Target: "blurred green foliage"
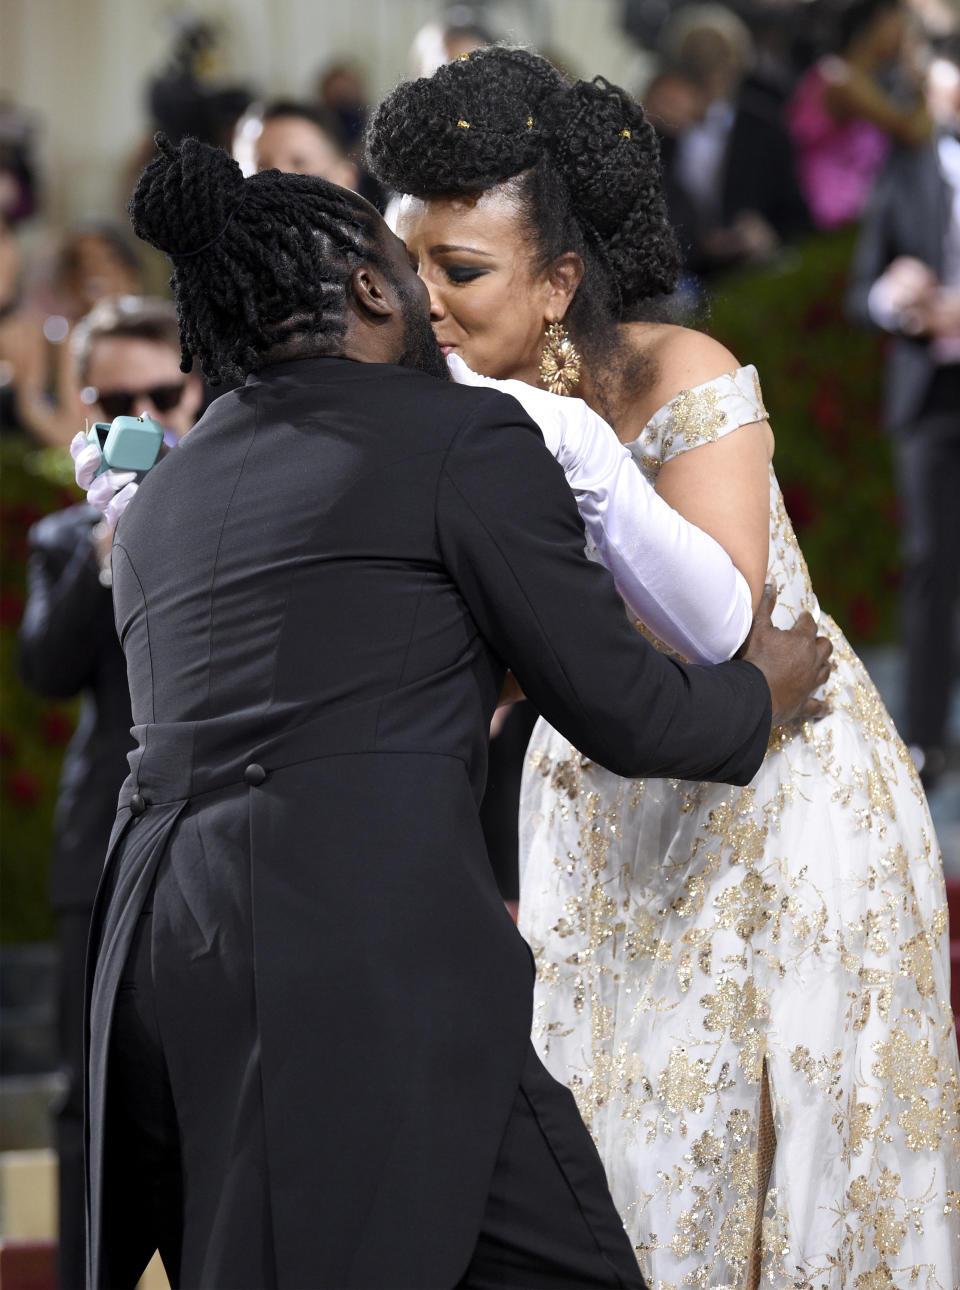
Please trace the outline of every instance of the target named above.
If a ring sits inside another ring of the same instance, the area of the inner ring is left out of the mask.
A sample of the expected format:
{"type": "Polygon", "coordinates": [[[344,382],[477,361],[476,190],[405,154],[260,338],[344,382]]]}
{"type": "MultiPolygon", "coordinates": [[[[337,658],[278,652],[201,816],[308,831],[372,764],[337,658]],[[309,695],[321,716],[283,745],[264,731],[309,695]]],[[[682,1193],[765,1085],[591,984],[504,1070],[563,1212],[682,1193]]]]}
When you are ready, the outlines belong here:
{"type": "Polygon", "coordinates": [[[54,928],[47,901],[47,879],[52,839],[52,823],[62,756],[75,724],[76,704],[46,701],[28,690],[18,675],[16,635],[26,599],[27,536],[31,524],[49,512],[77,502],[79,495],[72,478],[72,464],[64,449],[37,451],[26,439],[12,432],[0,436],[0,942],[7,944],[51,939],[54,928]]]}
{"type": "Polygon", "coordinates": [[[847,322],[843,302],[856,231],[852,229],[812,238],[786,254],[776,266],[743,270],[725,278],[715,292],[706,329],[730,348],[742,363],[756,365],[776,440],[775,469],[820,601],[855,644],[891,642],[896,634],[899,571],[898,520],[890,445],[881,428],[880,399],[883,358],[881,337],[847,322]]]}

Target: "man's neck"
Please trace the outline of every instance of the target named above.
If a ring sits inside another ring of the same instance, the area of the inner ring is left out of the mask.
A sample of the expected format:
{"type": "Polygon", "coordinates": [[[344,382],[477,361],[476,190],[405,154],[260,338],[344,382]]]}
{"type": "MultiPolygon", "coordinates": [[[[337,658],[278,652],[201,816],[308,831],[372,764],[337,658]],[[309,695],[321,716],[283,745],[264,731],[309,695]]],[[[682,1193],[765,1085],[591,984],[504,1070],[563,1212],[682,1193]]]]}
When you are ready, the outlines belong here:
{"type": "Polygon", "coordinates": [[[314,336],[290,338],[272,346],[261,354],[259,364],[263,366],[302,359],[317,358],[348,358],[354,356],[345,352],[340,342],[342,337],[321,340],[314,336]]]}

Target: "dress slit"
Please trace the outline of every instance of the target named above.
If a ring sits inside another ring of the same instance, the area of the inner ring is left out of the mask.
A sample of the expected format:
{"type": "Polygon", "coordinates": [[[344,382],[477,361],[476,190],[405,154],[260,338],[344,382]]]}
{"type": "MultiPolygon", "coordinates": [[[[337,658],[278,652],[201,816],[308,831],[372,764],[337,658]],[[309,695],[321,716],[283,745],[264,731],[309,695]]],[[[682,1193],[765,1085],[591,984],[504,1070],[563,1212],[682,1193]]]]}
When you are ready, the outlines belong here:
{"type": "Polygon", "coordinates": [[[762,1222],[776,1148],[776,1133],[773,1119],[766,1059],[763,1060],[756,1158],[757,1164],[757,1194],[751,1255],[746,1284],[747,1290],[759,1290],[762,1267],[762,1222]]]}

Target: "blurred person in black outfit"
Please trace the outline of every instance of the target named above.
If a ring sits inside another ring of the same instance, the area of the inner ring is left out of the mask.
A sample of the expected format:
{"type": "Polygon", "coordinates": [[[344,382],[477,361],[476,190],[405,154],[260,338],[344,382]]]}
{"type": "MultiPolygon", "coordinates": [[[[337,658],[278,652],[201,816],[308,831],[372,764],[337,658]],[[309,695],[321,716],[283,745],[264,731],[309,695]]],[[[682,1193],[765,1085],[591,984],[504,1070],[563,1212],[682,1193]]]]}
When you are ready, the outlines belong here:
{"type": "Polygon", "coordinates": [[[750,34],[742,20],[719,3],[684,6],[665,23],[660,42],[666,70],[699,88],[703,103],[695,118],[674,129],[674,137],[664,154],[664,187],[672,217],[677,214],[686,269],[704,278],[739,263],[765,261],[809,226],[809,216],[797,181],[792,143],[780,118],[775,100],[747,77],[753,52],[750,34]]]}
{"type": "Polygon", "coordinates": [[[849,301],[852,316],[889,332],[883,414],[893,435],[903,519],[904,579],[902,594],[903,637],[906,649],[905,733],[927,785],[933,784],[946,764],[946,726],[956,650],[954,616],[960,579],[960,304],[960,51],[954,44],[931,63],[927,81],[927,103],[937,128],[926,147],[901,147],[892,154],[880,176],[862,226],[853,265],[849,301]]]}
{"type": "MultiPolygon", "coordinates": [[[[115,628],[109,571],[110,534],[97,511],[85,503],[52,514],[34,525],[29,534],[28,599],[20,631],[21,669],[26,682],[41,694],[59,699],[82,695],[81,717],[64,759],[57,807],[49,899],[56,915],[60,963],[58,1019],[60,1053],[67,1084],[56,1114],[56,1142],[59,1159],[59,1283],[62,1290],[77,1290],[84,1285],[84,1194],[82,1112],[84,959],[91,912],[116,811],[116,794],[128,770],[127,755],[134,748],[126,666],[115,628]]],[[[172,304],[129,297],[102,304],[79,325],[76,335],[78,375],[97,400],[89,410],[97,419],[146,412],[166,427],[171,442],[189,430],[200,406],[201,382],[181,373],[177,322],[172,304]]]]}
{"type": "Polygon", "coordinates": [[[148,88],[148,106],[154,127],[161,129],[171,138],[178,139],[188,135],[227,147],[235,123],[251,101],[252,94],[246,86],[225,84],[222,79],[222,50],[224,31],[218,24],[189,17],[174,17],[173,22],[174,40],[167,65],[150,82],[148,88]]]}
{"type": "Polygon", "coordinates": [[[369,111],[368,96],[363,72],[356,64],[344,61],[335,61],[324,65],[317,76],[315,88],[316,102],[324,114],[332,114],[338,126],[338,136],[349,159],[357,169],[358,181],[350,185],[382,212],[387,205],[387,195],[381,186],[365,168],[363,156],[363,138],[369,111]]]}

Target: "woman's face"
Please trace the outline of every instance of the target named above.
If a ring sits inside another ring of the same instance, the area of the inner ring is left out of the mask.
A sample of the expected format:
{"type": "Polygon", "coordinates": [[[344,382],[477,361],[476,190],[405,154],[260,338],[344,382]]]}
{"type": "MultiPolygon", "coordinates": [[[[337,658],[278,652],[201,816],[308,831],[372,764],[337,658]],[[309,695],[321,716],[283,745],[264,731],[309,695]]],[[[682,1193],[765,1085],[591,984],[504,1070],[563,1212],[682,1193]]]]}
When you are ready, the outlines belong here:
{"type": "Polygon", "coordinates": [[[71,307],[79,314],[88,312],[97,301],[107,296],[135,293],[138,287],[137,274],[118,254],[109,241],[95,232],[83,232],[75,236],[68,254],[68,264],[64,277],[64,286],[74,302],[71,307]]]}
{"type": "Polygon", "coordinates": [[[344,187],[355,189],[357,180],[357,170],[322,129],[306,118],[293,116],[276,116],[265,121],[254,146],[256,169],[260,171],[274,168],[283,172],[320,177],[344,187]]]}
{"type": "Polygon", "coordinates": [[[518,378],[535,385],[543,343],[545,322],[562,319],[569,298],[547,272],[536,274],[532,268],[532,249],[523,231],[516,197],[501,185],[478,196],[447,197],[424,200],[408,197],[402,201],[396,229],[415,261],[429,292],[431,321],[437,341],[445,355],[455,351],[474,371],[495,378],[518,378]]]}

